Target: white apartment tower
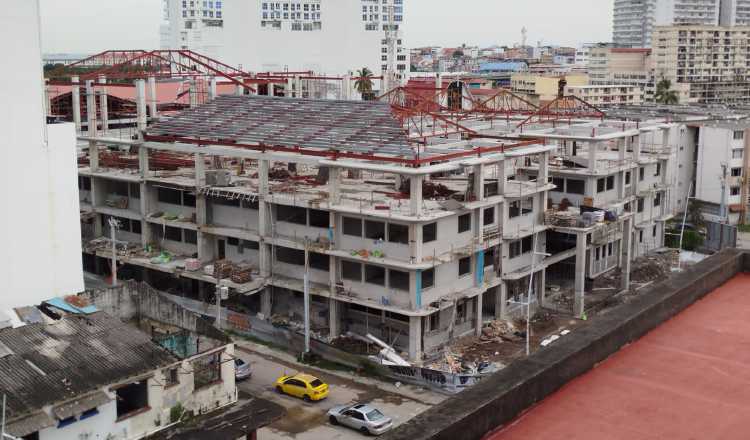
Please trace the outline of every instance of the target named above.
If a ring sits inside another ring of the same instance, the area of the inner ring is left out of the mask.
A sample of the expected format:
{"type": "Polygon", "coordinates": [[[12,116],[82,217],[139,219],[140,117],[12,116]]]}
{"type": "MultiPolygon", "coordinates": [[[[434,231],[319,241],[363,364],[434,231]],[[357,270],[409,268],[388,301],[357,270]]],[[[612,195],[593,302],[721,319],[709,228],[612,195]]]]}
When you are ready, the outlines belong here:
{"type": "Polygon", "coordinates": [[[163,22],[160,29],[160,43],[161,49],[189,49],[214,58],[221,56],[224,37],[223,0],[163,0],[163,22]]]}
{"type": "Polygon", "coordinates": [[[634,47],[651,47],[651,35],[655,26],[686,24],[718,25],[720,21],[722,0],[614,0],[614,17],[613,40],[615,44],[634,47]]]}
{"type": "Polygon", "coordinates": [[[721,8],[721,21],[722,25],[728,25],[733,26],[735,25],[746,26],[750,25],[750,0],[723,0],[721,8]]]}

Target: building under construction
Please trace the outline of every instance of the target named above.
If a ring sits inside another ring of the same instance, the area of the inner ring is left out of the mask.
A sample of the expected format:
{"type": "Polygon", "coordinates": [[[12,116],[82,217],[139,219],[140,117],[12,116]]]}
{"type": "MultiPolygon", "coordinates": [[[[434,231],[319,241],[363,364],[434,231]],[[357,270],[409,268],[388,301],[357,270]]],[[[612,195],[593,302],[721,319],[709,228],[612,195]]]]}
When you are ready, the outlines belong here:
{"type": "Polygon", "coordinates": [[[532,308],[549,303],[557,295],[571,294],[572,316],[584,316],[591,279],[618,267],[623,268],[622,289],[629,288],[628,266],[635,257],[663,246],[664,226],[689,191],[678,184],[678,125],[657,117],[647,121],[615,120],[577,98],[561,97],[541,109],[503,89],[478,99],[460,81],[434,87],[398,88],[374,101],[326,100],[295,97],[293,80],[281,85],[271,96],[256,93],[262,78],[242,79],[242,74],[214,66],[186,80],[207,83],[206,101],[189,100],[184,109],[162,113],[148,85],[169,80],[142,66],[126,63],[93,69],[71,81],[72,119],[80,121],[80,102],[86,102],[87,124],[80,123],[79,183],[85,268],[110,275],[114,233],[118,276],[144,280],[159,288],[213,304],[217,284],[229,287],[232,305],[264,319],[302,325],[307,314],[314,338],[333,338],[345,332],[370,333],[401,349],[415,363],[429,358],[457,337],[480,333],[485,320],[508,318],[530,303],[532,308]],[[133,120],[114,121],[102,101],[109,76],[135,86],[133,120]],[[216,89],[217,69],[236,86],[225,95],[216,89]],[[549,289],[548,273],[568,289],[549,289]]]}

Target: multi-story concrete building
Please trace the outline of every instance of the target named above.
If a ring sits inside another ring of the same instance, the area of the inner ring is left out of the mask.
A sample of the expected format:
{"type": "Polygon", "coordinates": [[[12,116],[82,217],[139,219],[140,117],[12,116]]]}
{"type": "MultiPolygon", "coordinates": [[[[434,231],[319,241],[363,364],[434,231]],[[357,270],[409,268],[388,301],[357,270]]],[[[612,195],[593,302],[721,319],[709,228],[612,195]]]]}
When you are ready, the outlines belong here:
{"type": "Polygon", "coordinates": [[[224,1],[220,0],[163,0],[163,21],[160,28],[160,49],[185,49],[192,50],[211,57],[216,58],[222,55],[225,42],[224,17],[224,1]]]}
{"type": "Polygon", "coordinates": [[[600,107],[614,105],[638,105],[642,103],[644,93],[642,88],[638,86],[626,85],[587,85],[583,86],[566,86],[565,90],[565,94],[577,97],[595,106],[600,107]]]}
{"type": "Polygon", "coordinates": [[[668,79],[676,88],[689,87],[686,101],[682,98],[680,102],[716,104],[734,104],[750,102],[750,79],[747,74],[750,55],[747,50],[750,45],[750,27],[682,26],[658,27],[654,32],[653,62],[655,79],[668,79]]]}
{"type": "Polygon", "coordinates": [[[721,0],[614,0],[614,17],[613,40],[616,45],[635,47],[651,47],[653,27],[666,25],[687,24],[719,25],[721,0]]]}
{"type": "Polygon", "coordinates": [[[565,86],[581,86],[589,84],[589,77],[585,74],[559,74],[561,75],[525,72],[520,72],[511,74],[511,89],[513,92],[526,95],[533,103],[542,105],[545,103],[553,100],[563,93],[565,86]]]}
{"type": "Polygon", "coordinates": [[[722,0],[721,15],[721,25],[730,26],[738,25],[742,26],[746,26],[750,25],[750,0],[722,0]]]}

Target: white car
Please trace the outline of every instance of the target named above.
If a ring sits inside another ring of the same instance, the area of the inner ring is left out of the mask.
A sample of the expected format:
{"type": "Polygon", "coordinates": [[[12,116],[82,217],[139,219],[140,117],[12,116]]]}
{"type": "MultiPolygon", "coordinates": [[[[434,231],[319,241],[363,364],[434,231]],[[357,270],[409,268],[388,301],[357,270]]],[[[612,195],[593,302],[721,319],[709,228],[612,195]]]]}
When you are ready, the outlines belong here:
{"type": "Polygon", "coordinates": [[[358,430],[364,434],[379,435],[387,431],[393,427],[392,419],[386,416],[380,411],[374,407],[366,404],[356,404],[349,406],[338,406],[333,408],[328,411],[329,421],[334,425],[343,425],[358,430]]]}
{"type": "Polygon", "coordinates": [[[250,378],[252,374],[250,364],[239,358],[235,358],[235,378],[237,381],[246,379],[250,378]]]}

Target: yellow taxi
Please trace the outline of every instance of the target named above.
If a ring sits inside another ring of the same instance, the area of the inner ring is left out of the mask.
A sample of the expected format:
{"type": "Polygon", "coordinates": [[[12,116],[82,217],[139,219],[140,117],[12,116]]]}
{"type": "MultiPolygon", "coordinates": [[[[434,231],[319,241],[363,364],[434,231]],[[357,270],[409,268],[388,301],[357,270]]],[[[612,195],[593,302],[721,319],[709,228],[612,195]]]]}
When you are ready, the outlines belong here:
{"type": "Polygon", "coordinates": [[[318,401],[327,397],[329,392],[329,386],[317,378],[311,375],[302,373],[294,375],[285,375],[280,377],[275,383],[275,389],[282,394],[286,394],[303,399],[306,401],[318,401]]]}

